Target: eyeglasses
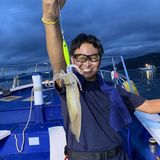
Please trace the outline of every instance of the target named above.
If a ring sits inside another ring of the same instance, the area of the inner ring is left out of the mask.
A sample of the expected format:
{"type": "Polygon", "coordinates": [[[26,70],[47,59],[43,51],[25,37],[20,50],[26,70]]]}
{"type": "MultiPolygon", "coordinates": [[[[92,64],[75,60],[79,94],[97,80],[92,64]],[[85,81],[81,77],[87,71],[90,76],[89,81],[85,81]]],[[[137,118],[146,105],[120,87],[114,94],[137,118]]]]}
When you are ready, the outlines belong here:
{"type": "Polygon", "coordinates": [[[85,54],[76,54],[72,56],[76,59],[77,62],[83,62],[81,63],[88,61],[86,60],[90,60],[92,62],[98,62],[99,61],[101,56],[99,55],[101,54],[84,55],[85,54]]]}

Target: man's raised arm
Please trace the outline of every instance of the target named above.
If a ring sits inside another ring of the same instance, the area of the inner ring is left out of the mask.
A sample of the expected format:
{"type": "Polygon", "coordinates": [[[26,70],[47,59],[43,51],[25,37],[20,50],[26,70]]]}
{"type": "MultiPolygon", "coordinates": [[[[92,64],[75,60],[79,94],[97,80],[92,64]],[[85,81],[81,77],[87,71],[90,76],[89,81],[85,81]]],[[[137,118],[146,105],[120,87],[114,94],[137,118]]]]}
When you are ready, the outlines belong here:
{"type": "Polygon", "coordinates": [[[59,4],[62,8],[66,0],[43,0],[43,15],[42,20],[44,23],[46,34],[46,43],[50,62],[55,73],[60,72],[61,69],[65,71],[66,69],[66,65],[63,53],[63,49],[62,45],[63,39],[62,41],[62,36],[59,23],[59,17],[60,13],[59,4]]]}

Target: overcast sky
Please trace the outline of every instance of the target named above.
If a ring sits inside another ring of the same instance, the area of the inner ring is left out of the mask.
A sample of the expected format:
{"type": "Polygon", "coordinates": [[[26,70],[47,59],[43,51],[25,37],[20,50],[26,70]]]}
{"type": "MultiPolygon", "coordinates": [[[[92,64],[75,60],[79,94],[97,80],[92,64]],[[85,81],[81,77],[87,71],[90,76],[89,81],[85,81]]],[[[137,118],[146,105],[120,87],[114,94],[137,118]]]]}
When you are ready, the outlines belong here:
{"type": "MultiPolygon", "coordinates": [[[[62,12],[62,18],[65,37],[68,44],[70,44],[71,40],[78,34],[82,32],[90,34],[95,34],[102,41],[105,51],[105,56],[110,55],[125,55],[125,57],[130,57],[153,52],[160,52],[160,0],[68,0],[62,12]]],[[[0,0],[0,66],[4,65],[28,63],[41,62],[48,61],[45,43],[45,35],[43,25],[41,22],[42,8],[41,0],[28,0],[24,1],[20,0],[0,0]]]]}

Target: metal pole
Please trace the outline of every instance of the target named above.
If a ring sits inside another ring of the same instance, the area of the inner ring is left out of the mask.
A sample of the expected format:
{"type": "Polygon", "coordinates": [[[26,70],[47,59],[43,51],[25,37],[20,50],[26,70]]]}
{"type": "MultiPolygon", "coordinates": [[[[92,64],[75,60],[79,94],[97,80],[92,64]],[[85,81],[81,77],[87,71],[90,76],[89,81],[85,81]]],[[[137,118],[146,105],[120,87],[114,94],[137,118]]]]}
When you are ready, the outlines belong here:
{"type": "Polygon", "coordinates": [[[124,62],[124,60],[122,56],[120,56],[122,63],[125,73],[129,86],[132,93],[134,93],[133,88],[131,84],[129,76],[127,71],[126,66],[124,62]]]}

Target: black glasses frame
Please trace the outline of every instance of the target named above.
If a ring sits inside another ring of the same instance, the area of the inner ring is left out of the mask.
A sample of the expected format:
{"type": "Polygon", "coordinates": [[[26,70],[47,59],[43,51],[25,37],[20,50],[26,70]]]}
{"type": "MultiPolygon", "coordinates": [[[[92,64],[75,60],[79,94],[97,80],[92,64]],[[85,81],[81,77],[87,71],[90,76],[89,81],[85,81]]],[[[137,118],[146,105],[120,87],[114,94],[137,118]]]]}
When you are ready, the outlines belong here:
{"type": "Polygon", "coordinates": [[[81,63],[88,61],[86,60],[90,60],[92,62],[98,62],[100,60],[101,56],[100,54],[93,54],[89,55],[79,54],[74,54],[73,56],[76,61],[79,62],[83,62],[81,63]],[[77,59],[81,56],[83,56],[81,59],[77,59]],[[96,58],[96,56],[97,56],[97,57],[96,58]]]}

